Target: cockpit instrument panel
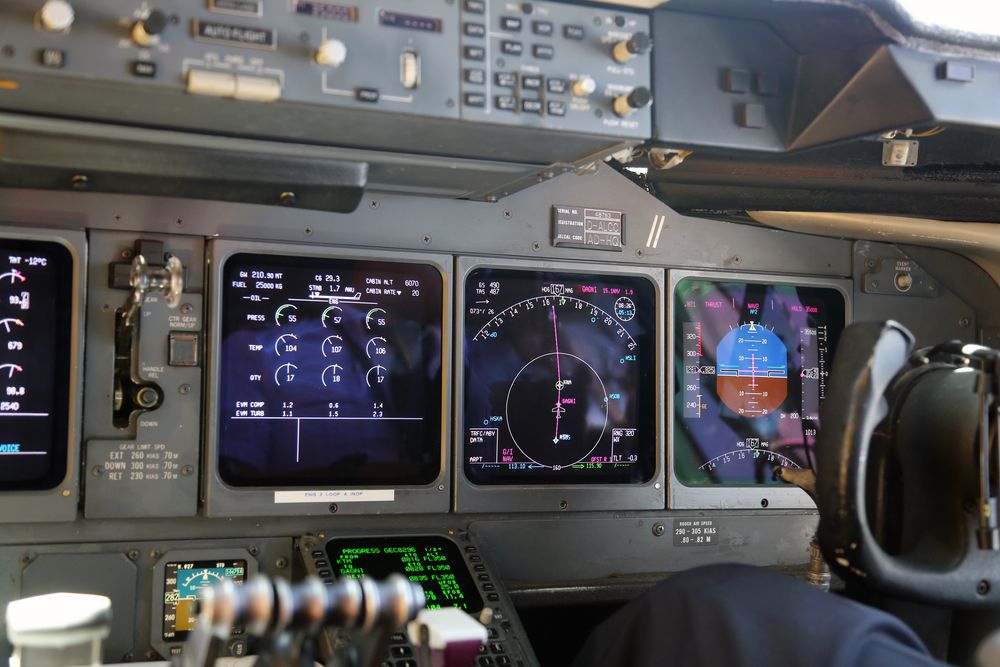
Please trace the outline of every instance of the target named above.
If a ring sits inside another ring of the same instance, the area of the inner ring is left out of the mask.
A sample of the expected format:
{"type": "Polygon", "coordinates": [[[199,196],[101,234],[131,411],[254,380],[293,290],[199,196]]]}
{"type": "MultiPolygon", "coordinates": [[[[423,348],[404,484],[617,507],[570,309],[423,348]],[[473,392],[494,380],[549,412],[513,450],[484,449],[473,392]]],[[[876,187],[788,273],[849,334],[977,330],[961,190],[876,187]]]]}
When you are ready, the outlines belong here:
{"type": "Polygon", "coordinates": [[[836,344],[846,322],[845,290],[831,285],[771,282],[700,275],[673,278],[673,402],[672,465],[674,485],[672,498],[683,498],[687,489],[741,487],[788,486],[774,476],[775,467],[814,468],[812,449],[819,426],[819,413],[836,344]]]}
{"type": "MultiPolygon", "coordinates": [[[[217,479],[230,490],[261,490],[269,505],[283,505],[297,513],[295,506],[342,501],[356,506],[367,501],[394,503],[396,487],[433,487],[445,503],[447,492],[438,490],[444,471],[443,359],[445,355],[445,277],[439,262],[394,260],[391,254],[380,257],[339,252],[334,256],[309,255],[244,244],[245,250],[224,255],[219,262],[217,320],[215,459],[217,479]],[[371,493],[348,491],[367,488],[371,493]]],[[[399,511],[420,511],[410,502],[392,504],[399,511]]]]}
{"type": "Polygon", "coordinates": [[[465,273],[462,299],[463,339],[460,445],[461,465],[465,480],[473,486],[497,489],[518,487],[573,486],[590,489],[610,486],[639,487],[650,483],[658,469],[657,368],[658,287],[653,276],[639,272],[592,271],[586,266],[531,267],[482,265],[465,273]]]}
{"type": "Polygon", "coordinates": [[[0,240],[0,491],[51,489],[62,483],[67,471],[71,358],[74,340],[73,330],[74,264],[70,251],[58,242],[29,240],[0,240]]]}

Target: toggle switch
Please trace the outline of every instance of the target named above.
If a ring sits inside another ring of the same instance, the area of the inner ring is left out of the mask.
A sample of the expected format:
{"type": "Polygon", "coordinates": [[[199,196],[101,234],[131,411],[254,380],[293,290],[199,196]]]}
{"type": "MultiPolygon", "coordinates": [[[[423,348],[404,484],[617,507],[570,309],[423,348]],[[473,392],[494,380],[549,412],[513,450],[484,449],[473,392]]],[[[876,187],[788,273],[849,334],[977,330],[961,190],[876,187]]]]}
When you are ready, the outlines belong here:
{"type": "Polygon", "coordinates": [[[406,50],[401,54],[400,67],[400,73],[401,81],[404,87],[411,90],[415,89],[420,85],[421,71],[421,65],[420,58],[416,51],[410,50],[406,50]]]}

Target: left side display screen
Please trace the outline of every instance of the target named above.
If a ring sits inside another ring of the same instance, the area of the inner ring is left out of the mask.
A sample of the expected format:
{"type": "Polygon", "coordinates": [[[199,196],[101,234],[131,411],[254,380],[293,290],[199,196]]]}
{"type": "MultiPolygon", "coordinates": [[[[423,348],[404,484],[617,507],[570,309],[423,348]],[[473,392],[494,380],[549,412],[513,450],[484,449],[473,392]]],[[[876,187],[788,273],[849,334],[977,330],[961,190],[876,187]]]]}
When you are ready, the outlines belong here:
{"type": "Polygon", "coordinates": [[[41,490],[55,488],[66,475],[70,386],[70,363],[73,341],[73,259],[69,250],[56,242],[0,240],[0,394],[0,490],[41,490]]]}
{"type": "Polygon", "coordinates": [[[239,253],[228,258],[222,271],[222,313],[219,385],[219,473],[225,483],[235,486],[327,486],[423,485],[434,481],[441,468],[443,277],[437,268],[429,264],[239,253]]]}

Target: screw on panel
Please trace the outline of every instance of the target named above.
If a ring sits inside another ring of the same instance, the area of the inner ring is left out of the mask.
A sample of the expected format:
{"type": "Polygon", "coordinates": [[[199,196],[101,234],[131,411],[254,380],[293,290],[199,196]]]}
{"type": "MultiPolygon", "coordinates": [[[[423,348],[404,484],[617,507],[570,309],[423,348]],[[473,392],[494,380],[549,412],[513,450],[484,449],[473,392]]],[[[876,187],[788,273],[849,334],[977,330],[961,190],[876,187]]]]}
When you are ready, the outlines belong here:
{"type": "Polygon", "coordinates": [[[766,508],[770,505],[768,499],[764,498],[760,500],[760,504],[762,508],[766,508]]]}
{"type": "Polygon", "coordinates": [[[178,392],[182,395],[188,395],[191,391],[191,384],[183,384],[178,387],[178,392]]]}
{"type": "Polygon", "coordinates": [[[91,470],[91,474],[96,477],[101,477],[104,473],[104,469],[100,466],[96,466],[91,470]]]}
{"type": "Polygon", "coordinates": [[[644,253],[644,252],[641,248],[637,248],[635,252],[635,255],[638,257],[643,257],[644,253]]]}
{"type": "Polygon", "coordinates": [[[297,197],[295,193],[290,191],[286,191],[279,194],[279,203],[284,206],[292,206],[296,205],[297,201],[297,197]]]}
{"type": "Polygon", "coordinates": [[[133,251],[131,248],[126,248],[121,251],[121,257],[125,259],[128,259],[132,257],[133,251]]]}
{"type": "Polygon", "coordinates": [[[379,208],[380,204],[378,200],[372,199],[369,203],[369,207],[374,210],[379,208]]]}
{"type": "Polygon", "coordinates": [[[731,260],[732,264],[736,265],[740,265],[742,262],[742,257],[739,255],[734,255],[731,260]]]}
{"type": "Polygon", "coordinates": [[[531,247],[533,251],[538,251],[542,248],[540,243],[536,241],[537,242],[533,242],[531,247]]]}
{"type": "Polygon", "coordinates": [[[511,219],[513,214],[511,210],[506,208],[503,212],[503,217],[506,219],[511,219]]]}
{"type": "Polygon", "coordinates": [[[79,191],[86,190],[89,186],[89,179],[86,175],[82,174],[76,174],[71,177],[71,185],[72,189],[79,191]]]}
{"type": "Polygon", "coordinates": [[[430,245],[432,241],[432,237],[429,235],[424,235],[422,238],[422,243],[425,245],[430,245]]]}
{"type": "Polygon", "coordinates": [[[965,328],[969,326],[971,322],[969,318],[967,317],[961,317],[958,323],[960,327],[965,328]]]}
{"type": "Polygon", "coordinates": [[[869,258],[865,260],[865,267],[870,270],[871,270],[875,269],[876,265],[876,260],[873,258],[869,258]]]}
{"type": "Polygon", "coordinates": [[[185,314],[189,314],[193,312],[195,307],[190,303],[185,303],[180,306],[181,313],[185,314]]]}
{"type": "Polygon", "coordinates": [[[253,544],[252,544],[247,547],[247,551],[252,555],[255,556],[257,555],[259,550],[257,546],[253,544]]]}
{"type": "Polygon", "coordinates": [[[151,561],[155,562],[160,556],[160,552],[156,550],[151,550],[149,556],[151,561]]]}
{"type": "Polygon", "coordinates": [[[444,484],[440,484],[438,487],[439,492],[440,491],[444,491],[445,490],[445,486],[444,484]]]}
{"type": "Polygon", "coordinates": [[[179,218],[175,221],[178,226],[182,226],[183,224],[183,219],[179,218]]]}
{"type": "Polygon", "coordinates": [[[328,511],[332,514],[336,514],[339,510],[339,506],[335,503],[333,503],[328,506],[328,511]]]}
{"type": "Polygon", "coordinates": [[[284,569],[288,567],[288,560],[282,556],[275,561],[275,565],[276,569],[284,569]]]}
{"type": "Polygon", "coordinates": [[[304,235],[309,236],[313,235],[313,231],[312,227],[306,226],[303,231],[304,235]]]}
{"type": "Polygon", "coordinates": [[[445,106],[450,109],[454,107],[455,103],[453,99],[449,98],[445,101],[445,106]]]}
{"type": "Polygon", "coordinates": [[[879,287],[879,283],[878,281],[874,279],[870,281],[870,288],[874,290],[878,288],[879,287]]]}
{"type": "Polygon", "coordinates": [[[22,564],[26,565],[32,562],[36,558],[36,554],[32,552],[26,552],[21,555],[20,559],[22,564]]]}
{"type": "Polygon", "coordinates": [[[652,532],[654,536],[659,537],[663,536],[666,531],[664,524],[660,522],[655,522],[652,527],[652,532]]]}
{"type": "Polygon", "coordinates": [[[194,468],[190,465],[186,465],[181,468],[181,472],[182,476],[189,476],[194,473],[194,468]]]}
{"type": "Polygon", "coordinates": [[[982,580],[977,583],[976,590],[977,594],[981,596],[987,595],[990,591],[991,587],[990,583],[986,580],[982,580]]]}
{"type": "Polygon", "coordinates": [[[568,509],[569,505],[568,501],[564,500],[561,500],[559,504],[560,510],[564,510],[568,509]]]}
{"type": "Polygon", "coordinates": [[[138,559],[140,555],[139,550],[132,548],[134,549],[129,549],[126,553],[126,555],[129,559],[134,561],[138,559]]]}

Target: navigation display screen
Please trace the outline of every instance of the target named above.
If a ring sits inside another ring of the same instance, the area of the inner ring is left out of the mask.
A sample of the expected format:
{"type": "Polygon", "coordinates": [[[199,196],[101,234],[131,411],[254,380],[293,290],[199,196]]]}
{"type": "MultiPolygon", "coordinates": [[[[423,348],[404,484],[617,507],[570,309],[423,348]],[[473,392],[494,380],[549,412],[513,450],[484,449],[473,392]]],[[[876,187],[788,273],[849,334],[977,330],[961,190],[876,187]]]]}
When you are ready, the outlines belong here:
{"type": "MultiPolygon", "coordinates": [[[[198,600],[203,589],[211,586],[225,579],[229,579],[240,585],[246,582],[247,574],[247,560],[231,560],[219,561],[209,560],[205,561],[171,562],[166,563],[164,573],[164,604],[163,639],[169,641],[183,641],[194,627],[197,618],[198,600]]],[[[235,626],[232,635],[241,635],[245,629],[241,626],[235,626]]]]}
{"type": "Polygon", "coordinates": [[[599,275],[489,268],[471,270],[465,281],[464,400],[463,454],[465,475],[474,484],[641,484],[652,478],[656,467],[655,286],[648,278],[635,275],[599,275]]]}
{"type": "Polygon", "coordinates": [[[774,467],[813,467],[812,450],[818,430],[820,406],[826,395],[828,375],[837,341],[845,325],[845,301],[841,291],[831,288],[684,278],[674,290],[674,377],[675,381],[673,443],[675,476],[685,485],[785,485],[773,475],[774,467]]]}
{"type": "Polygon", "coordinates": [[[67,456],[70,368],[73,340],[72,319],[74,270],[71,252],[59,243],[41,241],[16,241],[0,239],[0,490],[39,490],[55,488],[66,475],[67,456]]]}
{"type": "Polygon", "coordinates": [[[403,574],[423,587],[427,601],[427,608],[455,607],[474,614],[483,608],[483,601],[456,544],[447,538],[436,536],[415,536],[411,537],[387,537],[332,539],[326,544],[326,551],[336,576],[358,578],[367,576],[380,580],[394,573],[403,574]]]}
{"type": "Polygon", "coordinates": [[[424,264],[321,258],[239,254],[230,257],[223,268],[220,367],[219,474],[226,483],[236,486],[422,485],[435,480],[441,467],[443,277],[437,268],[424,264]]]}

